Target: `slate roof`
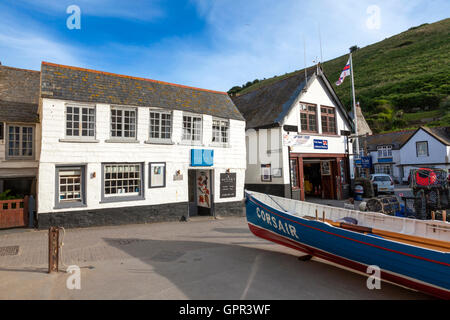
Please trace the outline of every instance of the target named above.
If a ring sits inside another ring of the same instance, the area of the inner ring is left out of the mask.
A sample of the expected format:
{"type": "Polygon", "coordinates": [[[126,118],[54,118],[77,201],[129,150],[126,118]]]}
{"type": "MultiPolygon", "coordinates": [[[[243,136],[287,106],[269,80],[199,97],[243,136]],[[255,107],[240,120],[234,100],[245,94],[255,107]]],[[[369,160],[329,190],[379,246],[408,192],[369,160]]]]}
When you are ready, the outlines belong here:
{"type": "MultiPolygon", "coordinates": [[[[417,132],[422,129],[423,130],[428,133],[439,141],[445,145],[450,146],[450,127],[433,127],[431,128],[423,126],[415,130],[413,134],[410,138],[417,132]]],[[[406,141],[402,144],[406,144],[407,141],[406,141]]]]}
{"type": "MultiPolygon", "coordinates": [[[[283,119],[297,96],[299,95],[306,84],[304,72],[300,72],[289,77],[285,78],[252,91],[245,94],[231,97],[233,101],[246,120],[246,128],[259,128],[272,126],[283,119]]],[[[309,79],[316,72],[316,66],[307,69],[307,75],[309,79]]]]}
{"type": "MultiPolygon", "coordinates": [[[[305,80],[305,71],[301,70],[290,76],[269,84],[263,86],[250,92],[232,97],[233,101],[246,120],[246,125],[247,129],[252,128],[262,128],[280,125],[280,124],[290,109],[295,100],[307,84],[305,80]]],[[[342,105],[321,69],[317,73],[317,65],[306,69],[308,81],[315,75],[322,79],[330,91],[337,104],[343,109],[342,105]]],[[[348,121],[349,119],[346,111],[342,110],[348,121]]]]}
{"type": "Polygon", "coordinates": [[[40,72],[36,71],[16,68],[5,66],[0,66],[0,121],[11,122],[38,122],[38,116],[37,112],[38,108],[40,84],[40,72]]]}
{"type": "Polygon", "coordinates": [[[39,122],[38,111],[38,104],[23,103],[19,102],[3,101],[0,100],[0,122],[14,122],[35,123],[39,122]]]}
{"type": "Polygon", "coordinates": [[[41,69],[42,78],[41,85],[41,97],[92,103],[103,103],[115,105],[122,105],[156,107],[173,110],[179,110],[237,120],[245,120],[242,116],[227,94],[228,93],[190,87],[153,80],[122,75],[74,67],[59,65],[46,62],[42,62],[41,69]]]}
{"type": "Polygon", "coordinates": [[[399,150],[403,145],[417,130],[406,130],[404,131],[400,131],[373,135],[367,136],[367,143],[369,151],[377,151],[377,146],[386,145],[392,145],[393,150],[399,150]]]}

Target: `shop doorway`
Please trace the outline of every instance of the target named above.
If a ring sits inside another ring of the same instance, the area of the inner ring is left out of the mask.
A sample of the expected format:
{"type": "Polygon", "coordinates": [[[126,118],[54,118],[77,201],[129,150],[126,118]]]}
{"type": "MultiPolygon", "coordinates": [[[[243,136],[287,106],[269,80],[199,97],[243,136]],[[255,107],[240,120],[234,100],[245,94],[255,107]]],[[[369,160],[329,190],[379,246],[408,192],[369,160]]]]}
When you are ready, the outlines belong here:
{"type": "Polygon", "coordinates": [[[303,170],[304,170],[304,183],[305,195],[308,197],[322,197],[322,189],[323,191],[321,172],[321,165],[320,160],[316,162],[305,162],[303,170]]]}
{"type": "Polygon", "coordinates": [[[193,169],[188,169],[188,187],[189,209],[189,216],[213,216],[214,205],[213,198],[214,200],[213,189],[214,184],[213,181],[213,170],[193,169]]]}
{"type": "Polygon", "coordinates": [[[336,165],[335,161],[331,160],[315,159],[309,160],[304,160],[303,173],[304,171],[304,188],[306,197],[313,197],[327,199],[335,199],[335,187],[334,172],[336,172],[336,165]]]}

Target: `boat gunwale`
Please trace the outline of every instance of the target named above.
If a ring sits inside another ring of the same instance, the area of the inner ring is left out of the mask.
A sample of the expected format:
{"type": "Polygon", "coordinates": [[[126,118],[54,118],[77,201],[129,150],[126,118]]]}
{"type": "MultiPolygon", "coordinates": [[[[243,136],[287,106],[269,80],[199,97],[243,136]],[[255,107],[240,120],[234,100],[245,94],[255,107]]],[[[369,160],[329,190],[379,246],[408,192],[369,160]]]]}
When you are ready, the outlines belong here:
{"type": "MultiPolygon", "coordinates": [[[[363,236],[368,237],[375,238],[375,237],[359,232],[335,226],[326,221],[322,221],[321,219],[311,219],[303,218],[306,216],[299,216],[289,212],[283,209],[282,213],[300,219],[304,220],[306,222],[315,221],[337,230],[342,230],[363,236]]],[[[414,245],[396,240],[386,238],[378,238],[378,240],[383,240],[388,241],[394,243],[421,249],[446,255],[450,254],[450,251],[445,251],[437,249],[430,248],[419,245],[414,245]]],[[[349,240],[360,242],[370,246],[379,247],[385,250],[400,253],[405,255],[410,256],[424,260],[445,265],[450,266],[448,263],[434,260],[409,254],[404,252],[397,252],[397,250],[390,249],[381,247],[377,245],[369,243],[365,243],[356,239],[349,238],[349,240]]],[[[386,232],[398,234],[400,236],[405,236],[422,239],[433,241],[441,241],[445,245],[449,246],[446,241],[430,239],[411,235],[407,235],[385,230],[381,230],[386,232]]],[[[306,223],[304,226],[315,229],[322,232],[328,233],[332,233],[322,229],[311,226],[306,223]]],[[[261,202],[265,206],[259,205],[266,209],[264,206],[280,211],[281,210],[276,209],[259,199],[254,200],[261,202]]],[[[281,217],[297,224],[300,223],[283,217],[281,217]]],[[[348,238],[338,234],[334,234],[339,237],[348,238]]],[[[268,210],[275,215],[279,216],[278,214],[268,210]]],[[[253,196],[250,192],[246,191],[248,193],[253,196]]],[[[258,205],[260,204],[256,203],[254,204],[258,205]]],[[[330,208],[334,207],[328,206],[330,208]]],[[[432,246],[434,244],[429,244],[432,246]]]]}

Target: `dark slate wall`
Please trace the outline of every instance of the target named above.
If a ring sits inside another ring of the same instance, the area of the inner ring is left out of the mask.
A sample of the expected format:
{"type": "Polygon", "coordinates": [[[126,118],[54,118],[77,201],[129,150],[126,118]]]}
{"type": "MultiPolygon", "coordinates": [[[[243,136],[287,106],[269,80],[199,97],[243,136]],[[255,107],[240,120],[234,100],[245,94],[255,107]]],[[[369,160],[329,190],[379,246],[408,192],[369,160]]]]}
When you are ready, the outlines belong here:
{"type": "Polygon", "coordinates": [[[38,214],[38,229],[45,229],[51,226],[60,226],[66,228],[81,228],[86,227],[131,224],[147,223],[167,221],[180,221],[182,217],[187,215],[188,209],[188,202],[176,203],[150,206],[128,207],[102,209],[94,210],[87,210],[72,212],[44,213],[38,214]]]}
{"type": "Polygon", "coordinates": [[[244,208],[245,206],[245,202],[243,201],[239,201],[235,202],[217,203],[214,204],[215,208],[215,215],[224,217],[225,216],[245,216],[244,208]]]}

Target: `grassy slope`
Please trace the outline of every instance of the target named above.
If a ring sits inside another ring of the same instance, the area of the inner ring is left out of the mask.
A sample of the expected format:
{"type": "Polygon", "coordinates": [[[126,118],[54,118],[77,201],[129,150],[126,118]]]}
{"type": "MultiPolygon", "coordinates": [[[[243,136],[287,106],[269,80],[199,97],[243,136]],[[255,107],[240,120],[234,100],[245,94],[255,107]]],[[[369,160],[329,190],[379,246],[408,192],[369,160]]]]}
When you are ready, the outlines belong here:
{"type": "MultiPolygon", "coordinates": [[[[353,53],[353,58],[356,95],[371,126],[377,131],[386,131],[416,126],[420,124],[420,119],[425,119],[433,125],[450,125],[449,101],[450,89],[450,18],[435,23],[419,26],[379,42],[360,49],[353,53]],[[427,114],[420,113],[434,111],[431,117],[427,114]]],[[[343,103],[350,109],[351,103],[351,82],[347,78],[341,86],[336,87],[334,83],[338,78],[348,58],[348,54],[323,63],[323,69],[343,103]]],[[[243,94],[292,74],[292,73],[265,80],[244,89],[238,94],[243,94]]]]}

